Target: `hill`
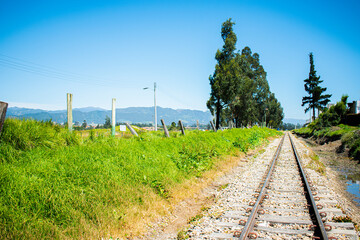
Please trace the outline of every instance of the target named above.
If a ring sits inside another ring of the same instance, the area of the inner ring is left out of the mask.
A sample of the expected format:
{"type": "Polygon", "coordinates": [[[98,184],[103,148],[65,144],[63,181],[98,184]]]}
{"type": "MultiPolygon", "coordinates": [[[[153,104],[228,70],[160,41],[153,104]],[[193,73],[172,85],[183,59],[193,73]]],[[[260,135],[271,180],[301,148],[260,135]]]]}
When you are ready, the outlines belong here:
{"type": "MultiPolygon", "coordinates": [[[[176,109],[157,107],[158,120],[158,124],[160,124],[160,119],[164,119],[167,124],[181,120],[182,120],[184,124],[189,125],[196,124],[196,120],[198,120],[200,124],[208,124],[212,117],[209,111],[205,111],[184,109],[176,109]]],[[[7,111],[7,117],[11,117],[15,118],[24,119],[47,120],[51,119],[57,123],[63,123],[67,121],[67,115],[66,110],[48,111],[47,110],[10,107],[7,111]]],[[[154,107],[130,107],[128,108],[122,108],[116,109],[116,121],[119,122],[142,123],[152,123],[154,116],[154,107]]],[[[73,118],[74,122],[82,122],[86,120],[88,124],[104,124],[106,116],[111,117],[111,111],[99,108],[89,107],[85,108],[79,108],[73,109],[73,118]]]]}

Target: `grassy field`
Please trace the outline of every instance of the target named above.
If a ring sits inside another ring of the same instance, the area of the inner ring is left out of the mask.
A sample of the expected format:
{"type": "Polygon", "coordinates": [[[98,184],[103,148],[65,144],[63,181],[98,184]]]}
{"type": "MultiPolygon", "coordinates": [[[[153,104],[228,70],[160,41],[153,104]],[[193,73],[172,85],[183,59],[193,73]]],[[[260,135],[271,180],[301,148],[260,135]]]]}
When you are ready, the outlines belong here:
{"type": "Polygon", "coordinates": [[[140,220],[152,214],[151,209],[160,202],[172,202],[173,195],[185,182],[194,181],[221,164],[222,156],[229,155],[236,155],[260,144],[268,137],[279,135],[277,131],[264,128],[238,129],[215,132],[188,131],[184,137],[177,133],[171,133],[172,138],[164,138],[162,133],[141,133],[139,137],[116,138],[92,132],[85,136],[75,132],[71,133],[49,122],[39,122],[31,120],[6,119],[0,141],[0,235],[2,239],[97,239],[115,237],[126,237],[129,229],[140,220]]]}

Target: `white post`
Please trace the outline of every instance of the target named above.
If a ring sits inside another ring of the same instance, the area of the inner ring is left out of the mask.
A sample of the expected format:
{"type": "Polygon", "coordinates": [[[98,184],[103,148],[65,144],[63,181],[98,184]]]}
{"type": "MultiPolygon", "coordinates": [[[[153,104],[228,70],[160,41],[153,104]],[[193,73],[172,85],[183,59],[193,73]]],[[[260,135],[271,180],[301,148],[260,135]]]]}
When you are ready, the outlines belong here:
{"type": "Polygon", "coordinates": [[[154,119],[155,132],[156,130],[157,132],[157,116],[156,101],[156,82],[154,82],[154,116],[155,114],[154,119]]]}
{"type": "Polygon", "coordinates": [[[72,129],[73,124],[72,107],[72,95],[71,93],[67,93],[67,121],[68,129],[70,132],[74,129],[72,129]]]}
{"type": "Polygon", "coordinates": [[[114,98],[112,98],[112,136],[115,136],[115,127],[116,121],[115,117],[116,109],[115,110],[116,99],[114,98]]]}

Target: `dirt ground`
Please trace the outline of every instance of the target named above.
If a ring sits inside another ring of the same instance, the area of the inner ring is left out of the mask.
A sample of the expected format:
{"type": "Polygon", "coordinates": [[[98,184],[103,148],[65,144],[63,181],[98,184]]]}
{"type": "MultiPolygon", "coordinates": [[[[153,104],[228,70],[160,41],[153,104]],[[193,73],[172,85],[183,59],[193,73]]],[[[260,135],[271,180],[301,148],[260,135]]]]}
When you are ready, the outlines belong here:
{"type": "Polygon", "coordinates": [[[330,187],[338,194],[340,198],[338,199],[341,203],[343,209],[353,220],[356,223],[360,226],[360,205],[355,200],[356,196],[346,191],[347,187],[346,181],[349,176],[360,176],[360,163],[356,160],[349,159],[347,150],[341,153],[337,152],[341,144],[340,140],[328,143],[321,145],[310,139],[298,138],[305,142],[308,147],[318,155],[321,161],[325,164],[326,168],[326,178],[330,183],[330,187]]]}

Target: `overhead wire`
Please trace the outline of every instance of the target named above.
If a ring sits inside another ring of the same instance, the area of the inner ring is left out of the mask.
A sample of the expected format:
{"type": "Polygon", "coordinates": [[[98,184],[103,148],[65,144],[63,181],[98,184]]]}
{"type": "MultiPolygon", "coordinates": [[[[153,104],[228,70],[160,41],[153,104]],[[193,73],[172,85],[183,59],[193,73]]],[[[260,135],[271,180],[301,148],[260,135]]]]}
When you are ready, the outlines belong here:
{"type": "MultiPolygon", "coordinates": [[[[165,90],[167,89],[164,89],[164,91],[160,88],[158,88],[160,92],[164,94],[168,97],[180,103],[187,108],[184,108],[184,109],[188,108],[186,109],[193,109],[190,106],[192,105],[188,103],[190,102],[184,101],[181,99],[179,99],[179,98],[172,94],[167,93],[170,92],[165,90]]],[[[164,88],[163,85],[162,88],[164,88]]]]}
{"type": "MultiPolygon", "coordinates": [[[[66,81],[79,83],[86,84],[104,86],[113,86],[119,83],[119,81],[111,80],[113,81],[107,81],[101,80],[97,77],[85,75],[62,70],[56,68],[43,65],[21,59],[8,56],[0,53],[0,65],[21,71],[35,74],[40,75],[45,77],[54,78],[66,81]]],[[[121,83],[125,83],[122,80],[121,83]]]]}
{"type": "MultiPolygon", "coordinates": [[[[61,70],[57,68],[52,67],[13,57],[0,53],[0,66],[3,66],[20,71],[39,75],[45,77],[71,82],[93,85],[102,86],[112,86],[117,85],[120,83],[124,84],[125,83],[129,84],[131,82],[120,81],[122,82],[107,81],[101,80],[97,77],[61,70]]],[[[173,94],[169,94],[170,91],[167,90],[162,86],[157,88],[161,93],[183,105],[183,106],[191,110],[189,102],[180,99],[173,94]],[[164,88],[164,92],[162,89],[160,88],[164,88]]],[[[130,88],[126,87],[122,86],[122,88],[130,88]]]]}

